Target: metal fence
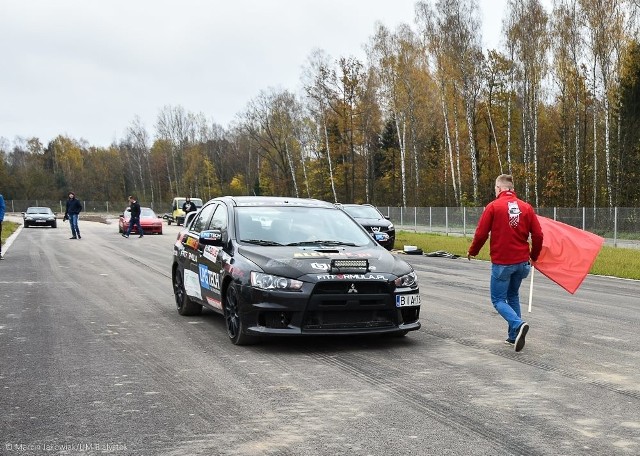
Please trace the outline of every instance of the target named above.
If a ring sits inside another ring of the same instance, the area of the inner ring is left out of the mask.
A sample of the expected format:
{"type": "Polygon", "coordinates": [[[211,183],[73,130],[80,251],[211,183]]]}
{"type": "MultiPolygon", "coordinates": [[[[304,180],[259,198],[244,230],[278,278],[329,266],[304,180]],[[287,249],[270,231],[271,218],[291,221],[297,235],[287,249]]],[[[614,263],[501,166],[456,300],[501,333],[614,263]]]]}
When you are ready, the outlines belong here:
{"type": "MultiPolygon", "coordinates": [[[[607,244],[622,247],[640,248],[640,208],[559,208],[536,208],[537,214],[599,235],[606,239],[607,244]]],[[[393,221],[397,230],[405,230],[419,232],[431,232],[449,235],[472,236],[483,209],[474,207],[378,207],[379,210],[393,221]]]]}
{"type": "MultiPolygon", "coordinates": [[[[540,215],[592,232],[606,238],[608,244],[623,247],[640,247],[640,208],[617,207],[613,208],[555,208],[537,208],[536,212],[540,215]]],[[[451,235],[472,236],[483,209],[476,207],[378,207],[379,210],[393,221],[397,229],[419,232],[430,232],[451,235]]],[[[21,213],[31,206],[46,206],[58,213],[64,213],[66,200],[5,200],[7,212],[21,213]]],[[[117,216],[128,206],[128,202],[90,201],[81,200],[85,212],[104,214],[108,216],[117,216]]],[[[157,203],[140,201],[141,206],[150,207],[160,216],[170,210],[171,203],[157,203]]]]}
{"type": "MultiPolygon", "coordinates": [[[[57,213],[64,213],[66,206],[66,200],[5,200],[6,207],[6,211],[18,213],[24,212],[29,207],[37,206],[38,207],[48,207],[57,213]]],[[[117,202],[101,201],[90,201],[80,200],[83,206],[85,212],[104,214],[108,216],[116,216],[124,211],[129,205],[128,201],[117,202]]],[[[157,203],[140,201],[141,206],[151,208],[160,215],[170,211],[171,203],[157,203]]]]}

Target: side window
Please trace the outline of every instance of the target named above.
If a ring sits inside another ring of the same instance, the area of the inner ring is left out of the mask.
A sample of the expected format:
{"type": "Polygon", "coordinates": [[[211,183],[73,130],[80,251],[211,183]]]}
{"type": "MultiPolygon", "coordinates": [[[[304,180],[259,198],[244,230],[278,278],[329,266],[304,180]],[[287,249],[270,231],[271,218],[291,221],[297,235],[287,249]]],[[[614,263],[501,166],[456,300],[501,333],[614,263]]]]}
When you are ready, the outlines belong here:
{"type": "Polygon", "coordinates": [[[210,221],[208,229],[221,230],[224,239],[226,235],[228,224],[228,218],[227,209],[224,204],[219,204],[213,216],[210,221]]]}
{"type": "Polygon", "coordinates": [[[202,210],[198,213],[196,218],[191,225],[190,230],[198,233],[202,231],[206,228],[208,222],[212,214],[217,206],[218,205],[214,203],[206,206],[202,208],[202,210]]]}

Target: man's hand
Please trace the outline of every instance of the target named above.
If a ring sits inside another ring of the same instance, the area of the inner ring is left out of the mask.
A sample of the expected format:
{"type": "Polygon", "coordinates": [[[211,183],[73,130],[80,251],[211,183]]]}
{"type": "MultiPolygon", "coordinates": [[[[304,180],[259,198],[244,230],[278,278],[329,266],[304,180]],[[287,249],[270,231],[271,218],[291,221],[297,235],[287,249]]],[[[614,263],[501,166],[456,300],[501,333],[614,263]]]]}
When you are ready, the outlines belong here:
{"type": "Polygon", "coordinates": [[[467,253],[467,259],[470,261],[472,257],[472,256],[468,251],[467,253]]]}

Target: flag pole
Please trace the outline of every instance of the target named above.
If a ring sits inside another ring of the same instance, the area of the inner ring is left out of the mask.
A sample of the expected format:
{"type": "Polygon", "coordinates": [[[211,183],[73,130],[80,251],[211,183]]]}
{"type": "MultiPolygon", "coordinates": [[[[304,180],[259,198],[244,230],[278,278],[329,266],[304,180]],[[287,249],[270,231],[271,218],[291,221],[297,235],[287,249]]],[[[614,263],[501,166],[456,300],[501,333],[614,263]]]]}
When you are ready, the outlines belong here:
{"type": "Polygon", "coordinates": [[[528,312],[531,313],[532,303],[533,283],[535,268],[532,264],[531,267],[531,276],[529,293],[528,312]]]}

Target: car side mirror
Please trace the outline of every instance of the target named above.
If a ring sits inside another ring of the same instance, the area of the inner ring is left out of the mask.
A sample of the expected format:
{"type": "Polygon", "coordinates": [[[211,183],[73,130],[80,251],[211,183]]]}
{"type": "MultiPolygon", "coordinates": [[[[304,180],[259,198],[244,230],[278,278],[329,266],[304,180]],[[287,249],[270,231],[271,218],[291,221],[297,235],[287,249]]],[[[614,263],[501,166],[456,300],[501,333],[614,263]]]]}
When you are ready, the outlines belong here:
{"type": "Polygon", "coordinates": [[[203,245],[222,246],[222,232],[219,230],[207,230],[200,232],[199,239],[199,245],[203,245]]]}

